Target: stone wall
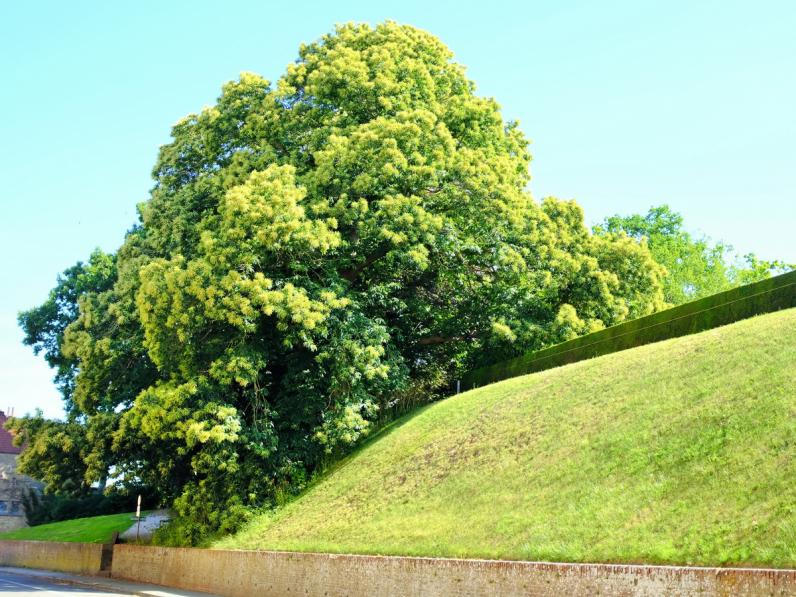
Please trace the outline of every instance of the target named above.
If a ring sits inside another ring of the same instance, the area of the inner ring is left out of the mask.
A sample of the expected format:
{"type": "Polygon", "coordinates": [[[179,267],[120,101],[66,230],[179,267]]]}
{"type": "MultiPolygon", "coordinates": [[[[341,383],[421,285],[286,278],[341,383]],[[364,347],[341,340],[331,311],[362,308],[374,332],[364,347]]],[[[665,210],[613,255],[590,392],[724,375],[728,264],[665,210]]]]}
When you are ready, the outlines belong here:
{"type": "Polygon", "coordinates": [[[572,564],[421,558],[163,548],[117,544],[114,548],[113,577],[157,584],[233,597],[301,595],[310,596],[403,596],[407,597],[488,595],[492,596],[547,595],[591,596],[596,595],[627,596],[689,595],[712,596],[775,596],[796,595],[796,570],[697,568],[653,566],[572,564]]]}
{"type": "Polygon", "coordinates": [[[32,479],[16,472],[18,455],[0,452],[0,532],[13,530],[27,526],[22,503],[22,495],[32,488],[40,489],[41,485],[32,479]]]}
{"type": "Polygon", "coordinates": [[[27,526],[24,516],[2,516],[0,519],[0,533],[16,530],[27,526]]]}
{"type": "Polygon", "coordinates": [[[53,542],[27,541],[0,541],[0,566],[6,566],[44,569],[72,573],[96,575],[108,565],[110,559],[107,547],[100,544],[53,542]],[[103,551],[107,552],[103,561],[103,551]]]}

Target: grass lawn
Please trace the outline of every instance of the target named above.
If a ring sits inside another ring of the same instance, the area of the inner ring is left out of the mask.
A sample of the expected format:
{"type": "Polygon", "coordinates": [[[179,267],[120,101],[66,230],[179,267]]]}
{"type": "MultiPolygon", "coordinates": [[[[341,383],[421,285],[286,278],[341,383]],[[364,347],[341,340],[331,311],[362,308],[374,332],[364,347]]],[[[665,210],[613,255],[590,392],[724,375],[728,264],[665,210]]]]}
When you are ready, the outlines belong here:
{"type": "Polygon", "coordinates": [[[24,528],[0,534],[0,540],[25,540],[71,542],[103,543],[108,542],[114,532],[121,532],[127,529],[134,523],[134,513],[125,513],[76,519],[46,524],[24,528]]]}
{"type": "Polygon", "coordinates": [[[796,567],[796,308],[694,335],[654,344],[491,385],[436,403],[398,422],[282,508],[259,517],[240,533],[220,540],[213,547],[537,560],[796,567]]]}

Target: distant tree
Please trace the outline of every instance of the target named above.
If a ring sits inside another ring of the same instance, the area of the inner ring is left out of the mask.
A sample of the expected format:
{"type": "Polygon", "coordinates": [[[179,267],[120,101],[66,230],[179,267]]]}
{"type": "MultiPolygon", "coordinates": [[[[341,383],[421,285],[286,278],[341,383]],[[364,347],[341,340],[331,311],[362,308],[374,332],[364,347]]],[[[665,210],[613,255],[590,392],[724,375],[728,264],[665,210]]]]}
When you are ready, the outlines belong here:
{"type": "Polygon", "coordinates": [[[494,100],[476,97],[473,84],[439,39],[411,27],[387,23],[378,26],[346,25],[299,50],[299,57],[275,86],[253,73],[225,85],[217,104],[178,122],[171,142],[160,150],[151,199],[140,207],[141,220],[116,255],[113,282],[86,289],[54,345],[68,361],[74,385],[69,391],[87,435],[85,479],[97,481],[104,469],[157,489],[177,510],[186,542],[239,525],[248,507],[259,506],[301,486],[323,460],[342,453],[370,431],[380,412],[435,397],[459,371],[488,360],[535,348],[654,311],[663,305],[661,269],[644,243],[620,234],[591,235],[577,204],[552,198],[536,203],[528,193],[529,144],[515,123],[504,121],[494,100]]]}
{"type": "Polygon", "coordinates": [[[729,276],[733,285],[740,285],[747,284],[766,279],[772,276],[787,272],[796,269],[796,264],[789,264],[781,260],[764,260],[760,259],[753,253],[747,253],[731,267],[729,276]]]}
{"type": "Polygon", "coordinates": [[[623,233],[637,240],[646,240],[653,257],[660,264],[666,268],[667,274],[663,280],[665,300],[671,304],[679,304],[723,291],[741,284],[745,284],[767,278],[773,274],[787,272],[794,267],[779,261],[763,261],[750,253],[741,260],[734,259],[731,246],[720,241],[714,242],[705,237],[695,237],[685,229],[682,215],[673,211],[667,204],[651,208],[646,215],[614,216],[608,218],[593,231],[598,235],[623,233]]]}

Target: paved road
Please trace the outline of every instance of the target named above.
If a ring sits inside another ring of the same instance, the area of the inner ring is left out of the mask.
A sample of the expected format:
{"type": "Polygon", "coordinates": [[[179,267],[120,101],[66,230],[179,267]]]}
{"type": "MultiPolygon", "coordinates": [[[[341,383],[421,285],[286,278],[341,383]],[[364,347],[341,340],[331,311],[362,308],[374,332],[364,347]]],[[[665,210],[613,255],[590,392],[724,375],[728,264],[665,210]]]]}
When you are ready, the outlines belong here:
{"type": "Polygon", "coordinates": [[[50,596],[79,597],[85,596],[94,597],[118,597],[122,595],[132,595],[128,593],[113,593],[65,584],[46,579],[33,578],[0,570],[0,593],[4,596],[28,596],[35,593],[39,593],[50,596]]]}

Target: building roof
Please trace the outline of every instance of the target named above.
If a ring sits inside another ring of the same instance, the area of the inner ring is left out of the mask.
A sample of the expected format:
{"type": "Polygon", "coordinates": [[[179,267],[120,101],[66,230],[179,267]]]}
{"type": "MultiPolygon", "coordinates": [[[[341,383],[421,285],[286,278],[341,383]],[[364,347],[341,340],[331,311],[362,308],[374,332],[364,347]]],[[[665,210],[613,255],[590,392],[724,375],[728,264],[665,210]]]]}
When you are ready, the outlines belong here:
{"type": "Polygon", "coordinates": [[[0,411],[0,454],[20,454],[22,450],[21,447],[18,447],[13,444],[14,435],[5,428],[5,424],[8,419],[4,411],[0,411]]]}

